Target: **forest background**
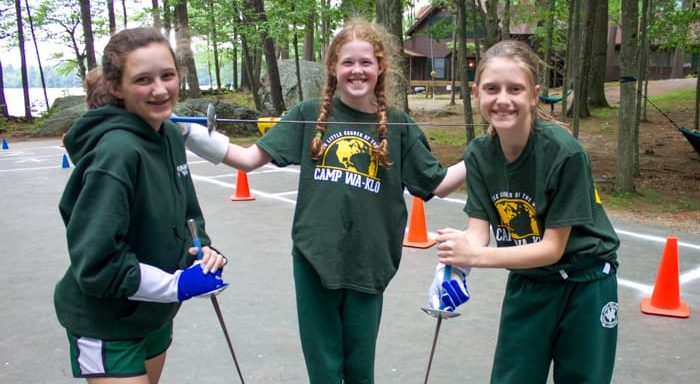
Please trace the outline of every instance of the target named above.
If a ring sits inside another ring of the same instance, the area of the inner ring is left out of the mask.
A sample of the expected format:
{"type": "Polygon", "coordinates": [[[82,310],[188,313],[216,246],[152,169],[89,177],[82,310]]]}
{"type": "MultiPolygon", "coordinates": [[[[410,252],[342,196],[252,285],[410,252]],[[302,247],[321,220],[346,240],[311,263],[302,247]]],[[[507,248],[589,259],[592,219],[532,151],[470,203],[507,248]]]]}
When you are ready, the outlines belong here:
{"type": "MultiPolygon", "coordinates": [[[[65,81],[70,86],[79,85],[88,70],[98,65],[100,48],[112,33],[127,27],[153,25],[172,37],[180,70],[182,98],[200,98],[203,92],[249,104],[253,109],[262,110],[260,87],[268,88],[276,115],[287,109],[281,89],[277,60],[309,61],[322,62],[332,34],[346,19],[356,14],[384,25],[397,44],[403,44],[404,33],[420,16],[416,0],[316,0],[302,3],[288,0],[155,0],[149,1],[79,0],[0,0],[0,47],[17,49],[19,57],[0,56],[0,105],[2,112],[0,131],[31,131],[36,124],[28,94],[29,87],[50,87],[65,81]],[[19,85],[24,89],[24,116],[18,119],[8,115],[3,89],[19,85]],[[38,67],[28,65],[28,57],[37,57],[38,67]],[[49,45],[63,47],[51,53],[44,48],[49,45]]],[[[700,4],[691,0],[542,0],[538,1],[446,0],[430,4],[447,8],[453,16],[448,25],[431,25],[430,35],[451,36],[455,72],[453,79],[468,84],[467,57],[476,57],[495,42],[512,37],[510,26],[525,23],[535,27],[528,41],[549,65],[558,57],[562,66],[555,68],[566,80],[561,88],[548,90],[550,70],[542,70],[546,93],[566,95],[571,84],[587,84],[576,89],[571,98],[562,97],[557,116],[568,123],[573,134],[585,144],[590,137],[588,130],[599,115],[607,116],[603,125],[610,128],[601,143],[589,143],[588,151],[604,146],[609,152],[605,178],[606,192],[626,210],[689,216],[697,225],[700,208],[699,155],[680,149],[670,155],[684,161],[676,166],[683,171],[682,179],[671,188],[669,179],[651,186],[644,182],[649,169],[641,166],[650,154],[645,133],[639,129],[647,123],[676,127],[679,123],[698,130],[699,82],[695,80],[695,89],[672,97],[664,109],[649,109],[648,54],[655,50],[673,50],[672,69],[691,62],[697,80],[700,22],[700,4]],[[620,82],[606,82],[606,61],[611,51],[619,62],[620,82]],[[621,43],[607,40],[611,25],[621,32],[621,43]],[[618,93],[614,104],[608,98],[611,85],[618,93]],[[660,204],[664,195],[674,204],[660,204]]],[[[462,146],[480,134],[478,115],[474,113],[469,87],[452,87],[460,92],[453,95],[445,113],[459,116],[466,129],[445,144],[462,146]]],[[[409,111],[409,92],[397,92],[397,106],[409,111]]],[[[394,78],[402,89],[410,90],[407,77],[397,73],[394,78]]],[[[657,178],[667,172],[663,164],[651,170],[657,178]]],[[[434,149],[446,140],[431,142],[434,149]]],[[[679,77],[678,71],[672,70],[669,77],[679,77]]],[[[303,82],[297,68],[297,83],[303,82]]]]}

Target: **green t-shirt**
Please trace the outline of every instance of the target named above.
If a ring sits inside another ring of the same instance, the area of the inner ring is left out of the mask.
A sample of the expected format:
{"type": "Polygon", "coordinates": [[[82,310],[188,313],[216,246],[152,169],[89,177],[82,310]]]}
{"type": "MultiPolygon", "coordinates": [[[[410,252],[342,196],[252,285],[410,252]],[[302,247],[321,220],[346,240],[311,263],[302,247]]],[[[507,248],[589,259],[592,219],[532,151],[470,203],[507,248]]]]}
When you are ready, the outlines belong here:
{"type": "MultiPolygon", "coordinates": [[[[369,293],[381,293],[396,273],[400,260],[407,213],[404,197],[404,186],[413,195],[428,199],[445,176],[446,170],[431,153],[423,132],[404,112],[389,108],[388,121],[407,125],[388,125],[389,156],[392,164],[389,169],[380,166],[369,150],[376,144],[376,124],[328,124],[324,138],[325,152],[320,160],[312,161],[309,146],[315,132],[315,123],[279,123],[258,141],[258,145],[273,157],[273,163],[281,166],[300,164],[299,188],[292,232],[295,254],[305,257],[317,271],[325,287],[331,289],[346,288],[369,293]]],[[[368,123],[376,122],[376,115],[364,113],[351,108],[336,98],[333,102],[330,121],[368,123]]],[[[282,120],[315,122],[319,114],[319,99],[313,99],[297,104],[282,120]]]]}
{"type": "Polygon", "coordinates": [[[601,204],[594,186],[588,155],[577,140],[564,129],[554,124],[538,120],[521,155],[511,163],[507,163],[501,149],[499,138],[486,136],[475,139],[466,149],[464,157],[468,170],[468,199],[464,210],[468,216],[489,221],[498,246],[503,247],[529,244],[541,241],[546,228],[571,226],[572,230],[562,258],[555,264],[544,267],[516,271],[520,273],[535,275],[559,273],[563,268],[567,273],[585,269],[609,260],[613,267],[617,267],[616,251],[619,246],[619,240],[601,204]]]}

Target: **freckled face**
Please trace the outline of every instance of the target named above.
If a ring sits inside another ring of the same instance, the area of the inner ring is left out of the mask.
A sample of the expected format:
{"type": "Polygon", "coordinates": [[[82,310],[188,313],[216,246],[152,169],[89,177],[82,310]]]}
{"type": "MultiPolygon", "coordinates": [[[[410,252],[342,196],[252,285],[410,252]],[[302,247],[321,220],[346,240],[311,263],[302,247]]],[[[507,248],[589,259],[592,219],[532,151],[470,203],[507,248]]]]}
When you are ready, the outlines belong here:
{"type": "Polygon", "coordinates": [[[532,124],[539,91],[539,85],[533,87],[524,69],[512,60],[504,58],[492,59],[482,72],[479,79],[479,83],[473,86],[474,95],[478,101],[481,114],[494,128],[500,136],[508,132],[523,133],[529,134],[532,124]]]}
{"type": "Polygon", "coordinates": [[[178,99],[178,75],[170,49],[162,43],[152,43],[147,46],[139,48],[127,54],[125,58],[124,67],[121,82],[117,84],[110,84],[110,91],[114,96],[123,100],[126,110],[138,115],[144,119],[155,131],[159,130],[163,121],[169,118],[178,99]]]}
{"type": "Polygon", "coordinates": [[[334,69],[334,74],[337,79],[337,89],[343,102],[348,105],[359,110],[367,112],[376,112],[372,104],[374,92],[378,77],[384,71],[379,65],[373,47],[369,42],[361,40],[351,40],[343,45],[338,52],[338,59],[334,69]]]}

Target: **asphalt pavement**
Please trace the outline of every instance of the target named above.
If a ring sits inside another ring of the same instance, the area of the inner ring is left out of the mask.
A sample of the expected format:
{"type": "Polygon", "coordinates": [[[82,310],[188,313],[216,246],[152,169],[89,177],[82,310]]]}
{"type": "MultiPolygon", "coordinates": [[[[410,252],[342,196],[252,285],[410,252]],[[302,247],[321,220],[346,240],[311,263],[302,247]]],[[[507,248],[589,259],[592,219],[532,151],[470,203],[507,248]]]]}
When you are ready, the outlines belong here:
{"type": "MultiPolygon", "coordinates": [[[[190,154],[190,167],[207,223],[207,230],[216,245],[231,260],[224,277],[231,286],[218,297],[246,383],[307,383],[298,334],[291,265],[291,227],[298,177],[298,168],[266,166],[247,174],[250,193],[256,200],[232,202],[229,198],[235,191],[237,171],[224,166],[213,166],[190,154]]],[[[64,151],[57,139],[9,142],[9,148],[0,151],[0,239],[6,251],[0,261],[0,325],[0,383],[80,383],[71,377],[65,333],[56,320],[52,301],[53,287],[68,265],[64,228],[56,206],[73,167],[61,168],[64,151]]],[[[614,384],[696,383],[700,381],[700,322],[696,313],[700,304],[700,235],[675,232],[668,228],[613,221],[622,243],[619,253],[619,339],[614,384]],[[641,314],[639,301],[652,294],[667,236],[678,237],[680,299],[689,304],[692,313],[685,319],[641,314]]],[[[422,311],[433,276],[436,249],[405,248],[398,273],[386,291],[376,359],[376,383],[423,383],[436,322],[422,311]]],[[[430,376],[430,383],[488,383],[507,272],[500,270],[473,270],[469,278],[471,301],[459,308],[461,316],[443,321],[430,376]]],[[[161,383],[239,383],[238,376],[210,301],[204,298],[187,301],[176,318],[174,340],[169,352],[161,383]]],[[[430,235],[442,227],[464,228],[467,220],[462,211],[466,196],[456,193],[445,199],[434,199],[426,203],[424,213],[430,235]]],[[[407,204],[410,210],[412,198],[406,195],[407,204]]]]}

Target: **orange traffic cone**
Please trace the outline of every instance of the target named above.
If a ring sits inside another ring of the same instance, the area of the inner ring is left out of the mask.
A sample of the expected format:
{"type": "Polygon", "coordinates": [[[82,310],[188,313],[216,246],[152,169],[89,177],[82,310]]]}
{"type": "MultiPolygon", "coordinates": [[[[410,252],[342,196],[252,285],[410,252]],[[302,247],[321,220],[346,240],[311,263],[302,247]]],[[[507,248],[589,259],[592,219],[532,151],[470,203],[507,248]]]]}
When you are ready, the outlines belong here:
{"type": "Polygon", "coordinates": [[[666,243],[654,288],[651,298],[644,298],[641,302],[641,312],[648,314],[668,316],[685,318],[689,317],[690,311],[688,304],[680,299],[679,274],[679,264],[677,238],[673,236],[669,236],[666,243]]]}
{"type": "Polygon", "coordinates": [[[410,216],[410,220],[408,229],[408,233],[403,242],[403,246],[418,248],[428,248],[434,245],[436,241],[428,238],[426,221],[424,209],[424,201],[419,197],[414,197],[410,216]]]}
{"type": "Polygon", "coordinates": [[[237,175],[237,179],[235,193],[229,197],[233,201],[242,201],[255,200],[255,197],[250,193],[247,176],[245,172],[238,170],[237,175]]]}

